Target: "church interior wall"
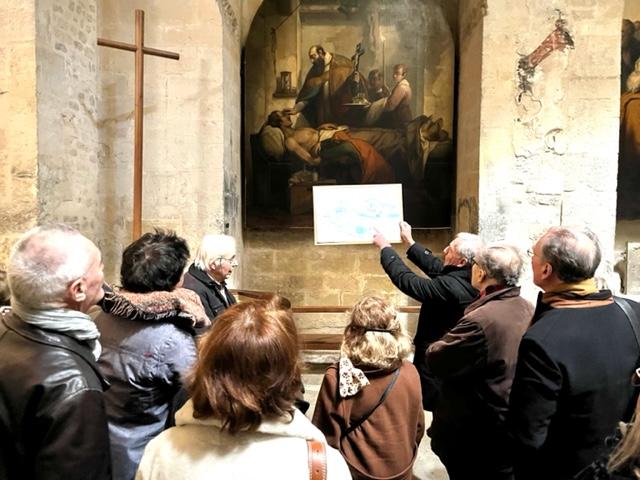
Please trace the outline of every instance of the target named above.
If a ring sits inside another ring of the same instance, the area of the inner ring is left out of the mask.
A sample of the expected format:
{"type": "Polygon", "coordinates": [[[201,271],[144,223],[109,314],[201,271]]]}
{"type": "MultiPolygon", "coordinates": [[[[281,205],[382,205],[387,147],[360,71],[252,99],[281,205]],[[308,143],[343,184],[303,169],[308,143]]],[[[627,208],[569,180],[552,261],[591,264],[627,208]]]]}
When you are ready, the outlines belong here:
{"type": "Polygon", "coordinates": [[[620,23],[622,3],[616,1],[586,5],[581,1],[568,1],[552,6],[542,2],[528,4],[526,9],[511,1],[490,1],[484,20],[482,63],[482,94],[479,166],[479,233],[489,240],[506,239],[524,245],[530,244],[547,226],[561,224],[587,225],[599,235],[603,249],[603,260],[599,274],[612,283],[615,225],[619,115],[620,23]],[[558,34],[554,49],[539,62],[525,78],[518,78],[519,59],[534,61],[535,51],[554,30],[558,34]]]}
{"type": "Polygon", "coordinates": [[[38,155],[39,223],[64,222],[75,226],[89,237],[98,241],[102,238],[105,226],[102,220],[107,207],[99,196],[100,184],[98,150],[98,135],[96,127],[98,104],[96,51],[98,47],[95,42],[97,9],[95,0],[49,0],[36,3],[36,41],[37,75],[38,155]]]}
{"type": "MultiPolygon", "coordinates": [[[[239,189],[237,175],[231,167],[233,155],[239,160],[239,153],[230,150],[233,119],[228,118],[233,95],[234,81],[224,77],[224,62],[229,66],[229,57],[238,52],[225,49],[223,20],[219,6],[213,1],[193,2],[189,9],[176,2],[136,1],[135,5],[123,0],[99,0],[98,36],[130,43],[134,41],[134,8],[145,10],[145,45],[180,53],[179,61],[145,55],[144,123],[143,232],[157,227],[175,230],[187,239],[193,254],[203,233],[220,233],[235,226],[225,216],[225,210],[238,208],[232,197],[239,189]]],[[[110,207],[104,210],[104,224],[108,226],[103,245],[107,279],[116,280],[122,250],[130,241],[132,198],[134,59],[132,53],[104,47],[99,48],[99,87],[101,96],[98,121],[100,141],[100,199],[110,207]]]]}
{"type": "Polygon", "coordinates": [[[478,232],[478,209],[479,161],[481,115],[482,81],[483,18],[486,12],[486,2],[479,0],[462,0],[460,4],[459,69],[458,81],[457,142],[456,193],[455,225],[457,231],[478,232]]]}
{"type": "Polygon", "coordinates": [[[0,18],[11,20],[0,22],[0,268],[4,268],[10,248],[22,232],[36,224],[38,212],[38,177],[37,112],[36,87],[36,43],[35,24],[36,8],[34,2],[1,2],[0,7],[0,18]]]}

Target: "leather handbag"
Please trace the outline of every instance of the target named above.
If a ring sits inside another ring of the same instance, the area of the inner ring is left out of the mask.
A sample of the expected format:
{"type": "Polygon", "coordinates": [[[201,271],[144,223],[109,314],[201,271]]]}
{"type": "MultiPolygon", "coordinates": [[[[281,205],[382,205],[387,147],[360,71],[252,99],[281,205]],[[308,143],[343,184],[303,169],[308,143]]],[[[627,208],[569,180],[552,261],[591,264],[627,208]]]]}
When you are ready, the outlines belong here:
{"type": "Polygon", "coordinates": [[[324,443],[318,440],[307,440],[307,441],[309,472],[309,480],[326,480],[326,473],[327,469],[326,462],[326,451],[324,443]]]}

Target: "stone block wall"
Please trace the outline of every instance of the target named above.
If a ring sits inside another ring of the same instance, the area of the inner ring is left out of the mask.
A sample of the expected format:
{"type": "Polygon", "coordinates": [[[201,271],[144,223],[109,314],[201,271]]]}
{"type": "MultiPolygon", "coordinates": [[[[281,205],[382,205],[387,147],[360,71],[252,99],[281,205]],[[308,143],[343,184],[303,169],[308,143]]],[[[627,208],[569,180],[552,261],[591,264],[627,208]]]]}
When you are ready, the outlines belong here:
{"type": "Polygon", "coordinates": [[[37,188],[38,182],[37,143],[36,61],[35,4],[28,2],[1,2],[0,7],[0,17],[4,19],[0,24],[0,269],[4,269],[11,246],[22,232],[36,224],[37,218],[37,188]]]}
{"type": "Polygon", "coordinates": [[[63,222],[74,226],[98,243],[105,227],[101,218],[106,206],[99,201],[98,192],[100,181],[98,159],[96,71],[96,5],[94,0],[47,0],[37,2],[36,35],[37,84],[38,186],[39,222],[63,222]]]}
{"type": "MultiPolygon", "coordinates": [[[[612,274],[614,241],[619,112],[620,28],[623,1],[599,2],[572,1],[519,3],[499,0],[484,2],[470,0],[463,3],[468,13],[484,5],[481,34],[463,31],[462,35],[477,35],[471,47],[461,40],[461,65],[477,62],[476,45],[482,44],[480,73],[476,78],[461,75],[460,87],[462,119],[462,101],[479,81],[481,88],[481,104],[470,134],[480,127],[479,142],[458,143],[460,159],[477,159],[477,187],[470,173],[467,188],[478,189],[478,232],[488,240],[508,240],[527,248],[550,225],[587,225],[599,235],[603,244],[604,259],[599,274],[615,288],[616,280],[612,274]],[[530,71],[524,88],[518,67],[519,60],[533,53],[558,26],[560,21],[564,21],[562,37],[570,39],[565,49],[555,49],[530,71]]],[[[461,207],[464,178],[458,178],[458,211],[461,207]]],[[[525,279],[527,295],[534,296],[534,287],[525,279]]],[[[466,126],[460,124],[459,139],[467,134],[466,126]]]]}
{"type": "MultiPolygon", "coordinates": [[[[237,234],[240,182],[234,162],[239,166],[239,152],[232,152],[233,123],[225,115],[225,104],[233,102],[232,88],[239,88],[239,75],[226,78],[223,65],[231,51],[225,54],[223,20],[219,6],[213,1],[192,2],[188,9],[180,2],[158,2],[147,0],[133,4],[124,0],[101,0],[99,4],[98,37],[131,43],[135,41],[134,9],[145,10],[145,45],[180,53],[180,61],[145,55],[144,110],[144,162],[142,215],[144,232],[156,227],[173,229],[186,238],[194,253],[202,234],[223,232],[228,222],[231,234],[237,234]]],[[[100,176],[99,197],[107,208],[103,211],[102,223],[108,227],[103,238],[107,279],[117,280],[121,251],[131,240],[133,157],[134,53],[99,46],[99,88],[101,97],[99,110],[100,176]]]]}
{"type": "MultiPolygon", "coordinates": [[[[245,233],[245,248],[241,263],[243,274],[242,288],[274,292],[289,298],[294,306],[344,305],[351,306],[364,295],[371,294],[381,296],[396,305],[416,305],[414,301],[397,290],[388,278],[380,264],[378,248],[373,245],[344,245],[318,246],[314,245],[313,229],[289,229],[284,231],[270,230],[250,230],[245,233]]],[[[308,332],[315,331],[327,333],[331,331],[340,332],[344,326],[346,317],[342,314],[300,314],[296,318],[301,329],[308,332]]],[[[451,233],[448,229],[413,232],[415,239],[439,254],[450,240],[451,233]]],[[[416,315],[410,315],[406,320],[406,325],[412,332],[415,328],[416,315]]],[[[393,246],[409,266],[414,267],[404,256],[405,248],[400,244],[393,246]]]]}

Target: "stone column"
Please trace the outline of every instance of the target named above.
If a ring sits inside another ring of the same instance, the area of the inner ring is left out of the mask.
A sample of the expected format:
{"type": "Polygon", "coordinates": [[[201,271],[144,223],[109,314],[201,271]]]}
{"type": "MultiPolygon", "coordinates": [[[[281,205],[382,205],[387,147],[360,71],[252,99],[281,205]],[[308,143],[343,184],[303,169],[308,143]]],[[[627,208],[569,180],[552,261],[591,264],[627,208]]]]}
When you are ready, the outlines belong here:
{"type": "Polygon", "coordinates": [[[95,240],[97,235],[96,207],[97,162],[96,147],[97,133],[95,113],[95,33],[96,9],[94,0],[43,0],[1,3],[0,14],[5,20],[0,27],[0,184],[0,268],[5,264],[10,246],[22,232],[39,222],[56,221],[70,223],[95,240]]]}

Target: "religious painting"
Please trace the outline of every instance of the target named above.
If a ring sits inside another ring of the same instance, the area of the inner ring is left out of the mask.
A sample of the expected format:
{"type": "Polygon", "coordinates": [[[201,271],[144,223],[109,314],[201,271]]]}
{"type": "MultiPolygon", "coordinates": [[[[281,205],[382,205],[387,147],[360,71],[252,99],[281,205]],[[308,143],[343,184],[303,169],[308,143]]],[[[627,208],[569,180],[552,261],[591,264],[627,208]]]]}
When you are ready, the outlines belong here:
{"type": "Polygon", "coordinates": [[[618,181],[617,216],[618,220],[640,220],[640,201],[638,201],[637,187],[640,183],[640,5],[636,5],[636,16],[623,19],[621,34],[621,86],[620,135],[618,181]]]}
{"type": "Polygon", "coordinates": [[[313,225],[313,186],[401,184],[404,218],[416,228],[450,227],[452,214],[455,158],[453,137],[454,45],[450,27],[438,0],[341,0],[265,0],[254,18],[244,51],[244,143],[243,147],[246,223],[247,227],[309,227],[313,225]]]}

